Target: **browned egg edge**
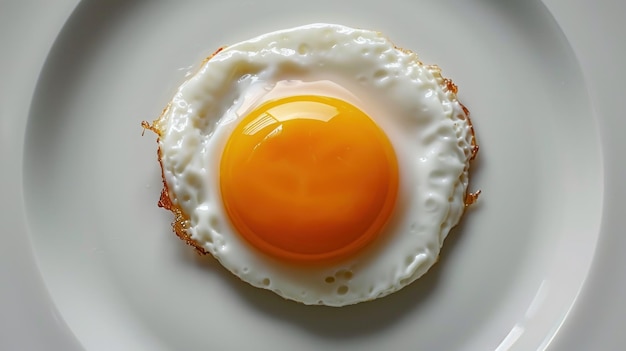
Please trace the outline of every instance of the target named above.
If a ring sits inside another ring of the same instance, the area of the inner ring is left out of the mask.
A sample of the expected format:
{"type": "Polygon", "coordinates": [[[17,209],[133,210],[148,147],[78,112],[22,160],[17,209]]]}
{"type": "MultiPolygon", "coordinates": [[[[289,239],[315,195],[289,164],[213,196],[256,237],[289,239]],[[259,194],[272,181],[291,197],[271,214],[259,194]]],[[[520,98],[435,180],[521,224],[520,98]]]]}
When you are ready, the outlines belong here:
{"type": "MultiPolygon", "coordinates": [[[[161,171],[161,175],[163,187],[157,205],[173,213],[174,217],[172,224],[172,228],[175,234],[188,245],[192,246],[198,254],[205,255],[209,253],[202,245],[191,238],[187,231],[189,227],[189,216],[184,212],[180,206],[176,205],[171,197],[166,179],[165,180],[164,169],[162,161],[162,151],[159,142],[163,134],[160,125],[170,107],[170,102],[159,115],[151,124],[147,121],[142,121],[141,125],[144,130],[149,130],[157,134],[157,156],[161,171]]],[[[465,208],[475,203],[481,193],[481,189],[474,192],[469,192],[469,175],[470,165],[477,155],[479,150],[479,146],[476,141],[475,131],[470,116],[470,112],[468,108],[459,101],[464,113],[461,119],[465,119],[468,123],[471,134],[471,147],[470,154],[466,169],[463,172],[468,171],[468,185],[464,200],[465,208]]],[[[417,60],[418,64],[429,68],[437,72],[443,80],[443,89],[452,92],[454,99],[458,101],[456,95],[458,91],[458,87],[454,84],[452,80],[441,76],[440,69],[437,65],[424,65],[421,61],[417,60]]],[[[214,56],[226,47],[223,46],[201,61],[200,68],[214,56]]],[[[408,54],[412,53],[412,51],[395,46],[393,46],[397,49],[408,54]]]]}

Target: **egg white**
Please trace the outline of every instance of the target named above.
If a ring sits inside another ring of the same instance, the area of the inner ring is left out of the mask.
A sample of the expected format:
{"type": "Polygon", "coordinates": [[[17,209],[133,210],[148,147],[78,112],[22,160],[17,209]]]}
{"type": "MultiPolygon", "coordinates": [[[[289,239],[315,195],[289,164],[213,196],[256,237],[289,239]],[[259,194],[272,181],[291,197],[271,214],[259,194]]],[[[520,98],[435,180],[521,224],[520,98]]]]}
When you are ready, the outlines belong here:
{"type": "Polygon", "coordinates": [[[474,140],[468,117],[436,66],[424,66],[415,54],[398,48],[378,32],[354,29],[338,25],[314,24],[270,33],[227,47],[205,62],[197,73],[181,85],[168,107],[153,126],[158,130],[163,172],[171,201],[187,215],[188,236],[218,259],[225,268],[252,285],[271,290],[284,297],[306,304],[341,306],[378,298],[398,290],[422,276],[436,261],[445,237],[464,213],[469,164],[474,151],[474,140]],[[378,239],[357,255],[338,264],[320,266],[287,264],[258,252],[236,233],[222,205],[219,188],[219,163],[222,151],[230,133],[247,112],[266,101],[282,96],[311,94],[337,97],[353,104],[370,116],[387,134],[396,152],[400,175],[399,196],[394,214],[378,239]]]}

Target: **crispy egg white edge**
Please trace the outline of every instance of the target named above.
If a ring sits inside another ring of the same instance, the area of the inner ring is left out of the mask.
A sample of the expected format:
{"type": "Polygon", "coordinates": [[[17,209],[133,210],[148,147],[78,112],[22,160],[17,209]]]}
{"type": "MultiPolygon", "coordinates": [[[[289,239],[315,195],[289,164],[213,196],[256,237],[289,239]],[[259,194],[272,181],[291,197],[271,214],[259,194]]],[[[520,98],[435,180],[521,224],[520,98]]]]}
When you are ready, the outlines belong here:
{"type": "Polygon", "coordinates": [[[397,49],[388,39],[376,32],[354,29],[338,25],[316,24],[270,33],[226,48],[204,63],[200,70],[180,87],[169,108],[155,126],[161,131],[162,165],[170,197],[189,217],[189,234],[233,273],[254,286],[272,290],[283,297],[304,303],[340,306],[378,298],[398,290],[422,276],[436,261],[444,239],[463,214],[473,136],[464,112],[454,93],[447,90],[438,68],[421,64],[415,54],[397,49]],[[234,111],[241,104],[247,90],[266,84],[270,86],[284,79],[315,80],[333,80],[369,104],[355,104],[376,121],[387,134],[396,152],[400,169],[400,184],[397,210],[379,239],[358,255],[337,265],[323,266],[297,266],[285,264],[257,252],[238,236],[228,220],[219,195],[219,162],[226,140],[240,118],[234,111]],[[333,283],[325,283],[326,277],[333,277],[333,283]],[[411,107],[403,105],[411,100],[411,107]]]}

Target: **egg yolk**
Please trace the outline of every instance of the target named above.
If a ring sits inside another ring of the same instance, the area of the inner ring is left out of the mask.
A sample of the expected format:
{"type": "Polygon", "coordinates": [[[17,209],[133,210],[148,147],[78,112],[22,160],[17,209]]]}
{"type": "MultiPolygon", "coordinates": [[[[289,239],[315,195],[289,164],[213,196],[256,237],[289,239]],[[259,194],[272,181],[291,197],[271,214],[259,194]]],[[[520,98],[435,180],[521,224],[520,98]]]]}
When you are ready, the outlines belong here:
{"type": "Polygon", "coordinates": [[[398,169],[395,153],[385,133],[363,112],[347,102],[329,97],[308,95],[288,97],[268,102],[255,109],[238,124],[230,136],[223,152],[220,165],[220,188],[223,203],[233,226],[250,244],[266,254],[282,260],[320,262],[350,257],[377,237],[393,211],[398,189],[398,169]]]}

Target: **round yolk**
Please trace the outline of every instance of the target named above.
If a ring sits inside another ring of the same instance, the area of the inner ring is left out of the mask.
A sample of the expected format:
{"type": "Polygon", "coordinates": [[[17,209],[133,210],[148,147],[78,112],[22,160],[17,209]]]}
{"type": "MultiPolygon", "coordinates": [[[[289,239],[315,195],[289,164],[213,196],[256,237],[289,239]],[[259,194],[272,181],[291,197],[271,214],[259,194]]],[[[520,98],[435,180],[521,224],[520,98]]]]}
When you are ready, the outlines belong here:
{"type": "Polygon", "coordinates": [[[234,227],[252,246],[265,253],[279,259],[294,261],[327,261],[349,257],[377,237],[390,216],[395,204],[398,187],[398,172],[396,156],[386,135],[365,113],[345,101],[324,96],[293,96],[272,101],[261,105],[244,118],[231,134],[222,155],[220,167],[220,186],[223,203],[234,227]]]}

